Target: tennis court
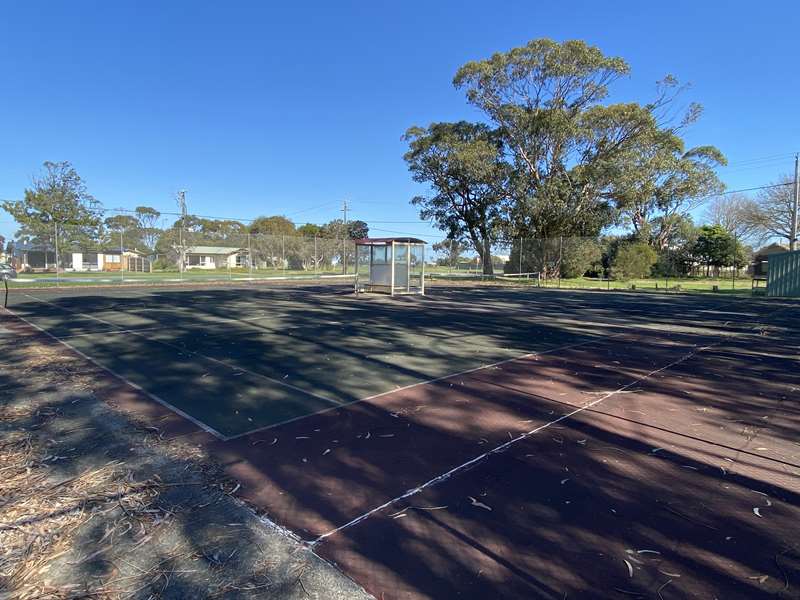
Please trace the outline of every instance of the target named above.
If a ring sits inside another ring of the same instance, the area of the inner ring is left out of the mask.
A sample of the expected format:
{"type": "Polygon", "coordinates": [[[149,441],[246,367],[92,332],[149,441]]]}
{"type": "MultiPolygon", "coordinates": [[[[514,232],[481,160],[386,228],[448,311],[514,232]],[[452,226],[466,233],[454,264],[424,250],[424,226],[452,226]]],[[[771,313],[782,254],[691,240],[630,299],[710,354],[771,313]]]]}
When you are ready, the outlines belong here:
{"type": "Polygon", "coordinates": [[[124,380],[129,387],[107,382],[109,400],[136,407],[151,406],[153,423],[169,435],[193,435],[242,483],[242,496],[380,598],[453,597],[795,597],[800,583],[800,424],[796,303],[770,300],[483,287],[435,287],[428,297],[353,296],[346,285],[186,287],[14,291],[10,311],[124,380]]]}

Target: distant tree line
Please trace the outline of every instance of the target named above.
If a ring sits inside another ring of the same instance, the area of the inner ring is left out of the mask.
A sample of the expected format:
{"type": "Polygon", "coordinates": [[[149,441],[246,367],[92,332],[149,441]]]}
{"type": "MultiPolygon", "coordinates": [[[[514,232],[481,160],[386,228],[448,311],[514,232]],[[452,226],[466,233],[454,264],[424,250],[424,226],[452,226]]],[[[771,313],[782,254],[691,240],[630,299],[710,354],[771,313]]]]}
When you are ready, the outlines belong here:
{"type": "MultiPolygon", "coordinates": [[[[19,201],[4,201],[0,206],[12,216],[19,225],[15,238],[16,242],[52,248],[55,243],[65,252],[70,249],[86,251],[133,249],[162,257],[159,266],[166,267],[179,260],[181,245],[184,249],[194,245],[237,246],[250,249],[263,266],[309,269],[345,259],[352,260],[350,245],[343,245],[341,241],[365,238],[370,234],[365,221],[336,219],[322,225],[310,224],[297,225],[284,216],[261,216],[247,224],[236,220],[212,219],[189,215],[175,217],[170,225],[160,226],[163,214],[152,206],[139,206],[131,211],[104,217],[106,212],[88,191],[84,182],[69,162],[45,162],[41,173],[19,201]],[[303,237],[321,239],[315,252],[313,244],[300,242],[303,237]]],[[[14,242],[9,241],[6,252],[13,255],[14,242]]]]}

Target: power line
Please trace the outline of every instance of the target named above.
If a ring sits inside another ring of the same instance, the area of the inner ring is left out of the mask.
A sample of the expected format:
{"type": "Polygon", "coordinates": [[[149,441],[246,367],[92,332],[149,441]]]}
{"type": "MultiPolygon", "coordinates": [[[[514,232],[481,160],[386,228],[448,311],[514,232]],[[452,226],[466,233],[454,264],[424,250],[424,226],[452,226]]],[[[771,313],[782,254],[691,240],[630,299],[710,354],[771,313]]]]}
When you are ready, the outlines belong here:
{"type": "MultiPolygon", "coordinates": [[[[697,201],[701,201],[713,198],[737,193],[741,193],[771,189],[793,185],[793,182],[786,182],[725,191],[704,196],[696,199],[697,201]]],[[[258,219],[252,219],[238,218],[196,214],[191,216],[203,219],[230,221],[244,223],[252,223],[258,219]]],[[[433,237],[426,233],[422,233],[385,229],[370,227],[375,231],[405,235],[422,236],[433,237]]],[[[136,214],[136,210],[117,208],[106,208],[101,205],[100,210],[104,213],[136,214]]],[[[371,223],[378,224],[422,224],[427,222],[421,221],[371,221],[371,223]]],[[[180,217],[184,216],[179,212],[158,211],[162,216],[166,215],[180,217]]],[[[308,224],[315,224],[310,222],[302,223],[286,219],[295,226],[300,226],[308,224]]],[[[334,203],[325,203],[328,205],[334,203]]]]}
{"type": "Polygon", "coordinates": [[[731,162],[723,168],[744,166],[747,165],[764,162],[770,162],[781,161],[794,156],[793,152],[778,154],[754,158],[731,162]]]}
{"type": "MultiPolygon", "coordinates": [[[[231,221],[246,223],[251,223],[262,217],[258,217],[254,219],[227,217],[207,215],[193,214],[189,213],[187,216],[192,216],[197,218],[214,220],[231,221]]],[[[366,218],[361,218],[369,223],[384,224],[422,224],[427,221],[417,220],[415,221],[373,220],[366,218]]],[[[136,210],[117,208],[107,208],[103,207],[101,212],[112,212],[128,214],[135,214],[136,210]]],[[[159,211],[160,215],[182,216],[180,212],[159,211]]],[[[287,218],[288,221],[296,226],[300,226],[313,223],[309,221],[305,222],[294,221],[287,218]]],[[[286,214],[281,215],[275,215],[286,218],[286,214]]],[[[351,208],[348,200],[348,212],[351,208]]],[[[339,201],[334,202],[338,204],[339,201]]],[[[329,205],[334,203],[328,203],[329,205]]]]}
{"type": "Polygon", "coordinates": [[[319,209],[334,205],[334,204],[338,204],[338,201],[331,201],[333,202],[328,202],[321,205],[316,206],[289,213],[285,213],[284,216],[294,215],[319,209]]]}
{"type": "Polygon", "coordinates": [[[794,184],[791,182],[781,183],[741,189],[725,191],[704,196],[697,199],[703,199],[715,197],[737,193],[742,193],[751,191],[755,191],[780,187],[794,184]]]}

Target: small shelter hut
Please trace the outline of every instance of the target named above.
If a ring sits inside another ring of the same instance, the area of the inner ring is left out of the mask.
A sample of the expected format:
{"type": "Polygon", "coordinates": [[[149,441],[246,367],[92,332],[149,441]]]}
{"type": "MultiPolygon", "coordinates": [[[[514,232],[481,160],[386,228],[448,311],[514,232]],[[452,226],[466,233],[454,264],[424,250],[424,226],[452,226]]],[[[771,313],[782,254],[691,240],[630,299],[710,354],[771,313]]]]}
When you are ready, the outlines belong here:
{"type": "Polygon", "coordinates": [[[390,238],[366,238],[355,241],[357,261],[355,284],[355,292],[383,292],[391,295],[400,294],[425,294],[424,270],[424,252],[426,242],[420,239],[407,237],[392,237],[390,238]]]}

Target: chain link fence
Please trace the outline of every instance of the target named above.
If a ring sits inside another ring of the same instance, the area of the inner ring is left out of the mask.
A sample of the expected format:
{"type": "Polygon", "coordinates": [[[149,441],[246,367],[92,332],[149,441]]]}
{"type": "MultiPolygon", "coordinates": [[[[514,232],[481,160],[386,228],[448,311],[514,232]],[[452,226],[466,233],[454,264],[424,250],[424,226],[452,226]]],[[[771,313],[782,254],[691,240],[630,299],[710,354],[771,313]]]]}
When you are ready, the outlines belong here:
{"type": "Polygon", "coordinates": [[[354,275],[356,266],[355,240],[318,236],[310,236],[233,233],[218,235],[172,228],[159,231],[153,250],[142,244],[140,236],[124,231],[117,231],[102,241],[72,240],[55,226],[53,235],[30,242],[14,243],[11,260],[20,274],[20,281],[57,284],[101,282],[196,280],[242,280],[272,278],[348,277],[354,275]]]}
{"type": "MultiPolygon", "coordinates": [[[[242,232],[202,232],[176,226],[148,231],[147,237],[140,231],[107,231],[101,241],[87,240],[71,235],[66,227],[55,225],[52,234],[28,243],[15,243],[12,260],[20,274],[16,284],[55,285],[101,283],[199,281],[242,281],[272,279],[294,279],[351,278],[357,267],[355,240],[318,235],[312,236],[263,234],[242,232]]],[[[433,281],[501,281],[543,287],[665,290],[669,291],[700,290],[716,291],[749,289],[749,258],[738,252],[724,266],[704,264],[680,249],[665,249],[644,260],[649,261],[638,275],[629,265],[621,266],[619,250],[626,242],[617,238],[559,237],[538,239],[524,238],[494,241],[485,245],[459,240],[442,240],[425,246],[425,277],[433,281]]]]}

